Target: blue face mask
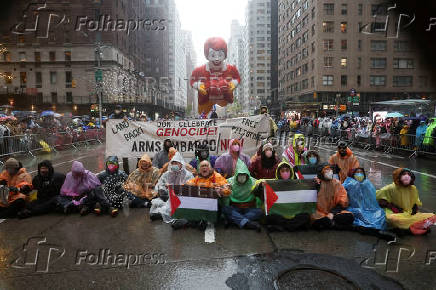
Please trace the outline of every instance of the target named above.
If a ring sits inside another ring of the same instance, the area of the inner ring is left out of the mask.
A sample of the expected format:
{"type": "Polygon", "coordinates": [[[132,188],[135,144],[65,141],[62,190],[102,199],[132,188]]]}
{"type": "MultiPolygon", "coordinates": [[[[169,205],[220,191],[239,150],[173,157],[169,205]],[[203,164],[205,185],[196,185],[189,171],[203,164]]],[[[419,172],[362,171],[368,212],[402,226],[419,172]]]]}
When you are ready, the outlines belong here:
{"type": "Polygon", "coordinates": [[[317,160],[318,161],[316,157],[309,157],[309,159],[308,159],[310,164],[315,165],[313,164],[317,164],[317,160]]]}
{"type": "Polygon", "coordinates": [[[365,177],[363,173],[357,173],[355,174],[354,175],[354,179],[360,182],[364,181],[365,177]]]}

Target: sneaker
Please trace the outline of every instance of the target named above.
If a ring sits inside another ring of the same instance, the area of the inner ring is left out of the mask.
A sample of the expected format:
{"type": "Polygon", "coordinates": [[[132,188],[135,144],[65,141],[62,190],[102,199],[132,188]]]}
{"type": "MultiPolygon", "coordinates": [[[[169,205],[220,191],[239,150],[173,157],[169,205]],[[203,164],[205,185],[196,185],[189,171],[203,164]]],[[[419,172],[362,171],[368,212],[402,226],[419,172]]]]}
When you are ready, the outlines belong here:
{"type": "Polygon", "coordinates": [[[395,241],[397,239],[397,235],[389,231],[384,231],[380,230],[377,235],[379,238],[385,240],[389,242],[390,241],[395,241]]]}
{"type": "Polygon", "coordinates": [[[188,221],[184,219],[178,219],[174,220],[171,224],[171,227],[175,230],[181,229],[186,227],[188,223],[188,221]]]}
{"type": "Polygon", "coordinates": [[[202,220],[198,222],[198,229],[201,231],[205,231],[207,227],[207,221],[202,220]]]}
{"type": "Polygon", "coordinates": [[[87,206],[83,206],[80,211],[80,215],[83,216],[87,215],[90,211],[88,207],[87,206]]]}
{"type": "Polygon", "coordinates": [[[109,210],[110,214],[112,217],[116,217],[118,215],[119,211],[117,208],[116,208],[111,207],[109,210]]]}
{"type": "Polygon", "coordinates": [[[63,209],[64,214],[69,214],[73,212],[74,206],[72,203],[70,203],[66,205],[63,209]]]}
{"type": "Polygon", "coordinates": [[[94,213],[98,215],[101,215],[101,211],[102,212],[100,203],[97,202],[94,209],[94,213]]]}
{"type": "Polygon", "coordinates": [[[256,230],[257,232],[261,232],[261,228],[259,223],[252,221],[247,222],[244,226],[244,228],[252,230],[256,230]]]}

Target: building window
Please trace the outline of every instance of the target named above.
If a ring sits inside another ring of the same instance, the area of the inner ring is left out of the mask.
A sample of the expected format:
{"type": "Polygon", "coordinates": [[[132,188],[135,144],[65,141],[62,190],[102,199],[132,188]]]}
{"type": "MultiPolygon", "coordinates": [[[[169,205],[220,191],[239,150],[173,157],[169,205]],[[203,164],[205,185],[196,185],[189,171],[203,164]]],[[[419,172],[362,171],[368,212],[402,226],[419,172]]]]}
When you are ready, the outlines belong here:
{"type": "Polygon", "coordinates": [[[65,54],[65,66],[67,67],[71,67],[71,51],[65,51],[64,56],[65,54]]]}
{"type": "Polygon", "coordinates": [[[374,69],[382,69],[386,68],[386,64],[387,64],[386,58],[371,58],[371,68],[374,69]]]}
{"type": "Polygon", "coordinates": [[[396,87],[408,87],[412,86],[413,82],[413,77],[411,76],[394,76],[393,79],[393,86],[396,87]]]}
{"type": "Polygon", "coordinates": [[[374,51],[386,51],[387,43],[385,40],[372,40],[371,43],[371,50],[374,51]]]}
{"type": "Polygon", "coordinates": [[[347,66],[347,58],[343,57],[342,59],[341,57],[341,63],[340,63],[342,68],[346,68],[347,66]]]}
{"type": "Polygon", "coordinates": [[[315,42],[312,42],[311,47],[312,45],[312,53],[316,52],[315,51],[315,42]]]}
{"type": "Polygon", "coordinates": [[[387,5],[385,4],[374,4],[376,5],[371,5],[371,15],[374,16],[380,16],[387,15],[387,5]]]}
{"type": "Polygon", "coordinates": [[[341,85],[342,87],[346,87],[347,85],[347,75],[341,75],[341,85]]]}
{"type": "Polygon", "coordinates": [[[386,84],[386,76],[376,76],[372,75],[374,76],[370,76],[370,86],[385,86],[386,84]]]}
{"type": "Polygon", "coordinates": [[[11,62],[11,53],[7,51],[3,53],[3,60],[6,62],[11,62]]]}
{"type": "Polygon", "coordinates": [[[325,4],[324,5],[324,14],[327,15],[334,15],[334,4],[332,3],[327,3],[325,4]]]}
{"type": "Polygon", "coordinates": [[[333,84],[333,75],[325,75],[322,77],[323,83],[323,85],[326,86],[332,86],[333,84]]]}
{"type": "Polygon", "coordinates": [[[347,40],[341,40],[341,49],[343,50],[347,50],[347,40]]]}
{"type": "Polygon", "coordinates": [[[335,40],[331,39],[325,39],[327,40],[323,40],[323,44],[324,50],[328,51],[333,50],[333,41],[335,40]]]}
{"type": "Polygon", "coordinates": [[[347,4],[341,4],[341,15],[347,15],[347,4]]]}
{"type": "Polygon", "coordinates": [[[361,75],[357,75],[357,84],[360,88],[361,84],[361,75]]]}
{"type": "Polygon", "coordinates": [[[24,52],[19,52],[19,61],[21,62],[25,62],[26,60],[26,53],[24,52]]]}
{"type": "Polygon", "coordinates": [[[358,41],[358,50],[361,51],[362,47],[362,41],[360,38],[358,41]]]}
{"type": "Polygon", "coordinates": [[[323,28],[323,32],[329,33],[333,33],[334,31],[334,22],[330,21],[324,21],[322,24],[323,28]]]}
{"type": "Polygon", "coordinates": [[[347,22],[341,22],[340,27],[340,29],[342,33],[346,33],[347,31],[347,22]]]}
{"type": "Polygon", "coordinates": [[[20,72],[20,84],[21,88],[26,88],[27,86],[27,73],[25,72],[20,72]]]}
{"type": "Polygon", "coordinates": [[[316,24],[312,25],[312,36],[316,35],[315,34],[315,25],[316,24]]]}
{"type": "Polygon", "coordinates": [[[361,15],[359,16],[363,15],[363,4],[358,4],[358,15],[361,15]]]}
{"type": "Polygon", "coordinates": [[[56,60],[56,52],[54,51],[50,51],[49,54],[49,58],[50,62],[55,62],[56,60]]]}
{"type": "Polygon", "coordinates": [[[35,72],[35,87],[38,88],[42,88],[42,73],[40,72],[35,72]]]}
{"type": "Polygon", "coordinates": [[[55,72],[51,71],[50,74],[50,84],[52,85],[56,85],[57,81],[57,72],[55,72]]]}
{"type": "Polygon", "coordinates": [[[410,43],[409,41],[405,41],[398,40],[394,41],[394,49],[396,52],[400,52],[409,51],[411,50],[410,43]]]}
{"type": "Polygon", "coordinates": [[[329,67],[333,67],[333,62],[334,58],[332,57],[324,57],[324,67],[331,68],[329,67]]]}
{"type": "Polygon", "coordinates": [[[312,8],[311,15],[312,19],[316,18],[315,17],[315,8],[312,8]]]}
{"type": "Polygon", "coordinates": [[[66,88],[72,88],[72,72],[70,71],[66,71],[65,74],[65,78],[66,88]]]}
{"type": "Polygon", "coordinates": [[[41,60],[41,56],[40,52],[34,52],[35,64],[36,67],[40,67],[41,60]]]}
{"type": "Polygon", "coordinates": [[[314,86],[314,77],[311,77],[311,88],[315,87],[314,86]]]}
{"type": "Polygon", "coordinates": [[[51,95],[51,103],[53,104],[57,104],[58,102],[57,94],[56,92],[52,92],[51,95]]]}
{"type": "Polygon", "coordinates": [[[412,59],[406,59],[394,58],[393,63],[393,68],[396,69],[413,69],[414,67],[414,60],[412,59]]]}
{"type": "Polygon", "coordinates": [[[361,69],[362,62],[362,58],[360,57],[358,57],[358,64],[357,68],[360,69],[361,69]]]}
{"type": "Polygon", "coordinates": [[[67,104],[71,104],[73,101],[72,92],[66,92],[66,102],[67,104]]]}
{"type": "Polygon", "coordinates": [[[386,23],[384,22],[374,22],[372,23],[371,24],[371,31],[372,33],[381,32],[385,32],[386,30],[386,23]]]}

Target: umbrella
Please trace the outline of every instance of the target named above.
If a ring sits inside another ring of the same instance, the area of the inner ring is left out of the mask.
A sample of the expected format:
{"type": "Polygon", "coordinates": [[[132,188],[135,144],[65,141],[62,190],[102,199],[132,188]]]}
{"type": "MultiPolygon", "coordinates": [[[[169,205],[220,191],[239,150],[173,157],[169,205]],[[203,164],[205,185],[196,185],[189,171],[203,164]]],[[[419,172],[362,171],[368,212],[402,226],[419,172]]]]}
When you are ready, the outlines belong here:
{"type": "Polygon", "coordinates": [[[55,115],[55,112],[51,111],[43,111],[40,116],[40,117],[53,116],[55,115]]]}
{"type": "Polygon", "coordinates": [[[392,113],[388,113],[386,116],[386,118],[399,118],[404,117],[404,115],[398,112],[394,112],[392,113]]]}
{"type": "Polygon", "coordinates": [[[55,113],[54,116],[55,118],[59,118],[63,116],[62,115],[58,113],[55,113]]]}

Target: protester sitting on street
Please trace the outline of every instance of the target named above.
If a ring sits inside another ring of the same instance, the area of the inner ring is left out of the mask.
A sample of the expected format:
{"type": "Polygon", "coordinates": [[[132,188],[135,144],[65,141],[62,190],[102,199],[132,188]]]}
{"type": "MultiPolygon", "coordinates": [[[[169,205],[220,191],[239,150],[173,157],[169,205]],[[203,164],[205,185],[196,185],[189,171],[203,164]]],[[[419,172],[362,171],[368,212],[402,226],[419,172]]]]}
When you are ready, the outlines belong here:
{"type": "Polygon", "coordinates": [[[62,186],[60,196],[58,196],[58,204],[61,208],[66,214],[76,210],[80,210],[81,216],[89,213],[90,209],[87,203],[87,198],[95,194],[93,193],[101,184],[99,180],[95,174],[85,169],[82,163],[78,161],[74,161],[72,164],[72,169],[66,176],[65,182],[62,186]]]}
{"type": "Polygon", "coordinates": [[[411,233],[415,235],[422,235],[427,233],[430,229],[430,227],[436,223],[436,215],[433,213],[423,213],[419,212],[419,207],[423,205],[419,198],[418,190],[414,184],[415,176],[411,170],[404,168],[399,168],[393,171],[393,183],[384,187],[376,192],[377,199],[381,207],[385,209],[387,221],[394,228],[400,229],[400,233],[411,233]]]}
{"type": "MultiPolygon", "coordinates": [[[[172,146],[169,150],[168,157],[170,161],[164,164],[164,165],[161,170],[160,168],[160,173],[161,175],[166,172],[167,172],[170,165],[171,160],[175,155],[178,151],[173,147],[172,146]]],[[[190,171],[192,174],[196,174],[196,170],[190,165],[189,164],[185,164],[186,169],[190,171]]]]}
{"type": "Polygon", "coordinates": [[[19,161],[13,158],[9,158],[4,165],[4,170],[0,174],[0,185],[2,186],[0,194],[0,218],[12,218],[20,215],[20,214],[25,208],[25,203],[26,195],[30,193],[32,189],[32,179],[30,174],[22,166],[19,161]]]}
{"type": "MultiPolygon", "coordinates": [[[[203,159],[200,163],[198,174],[199,175],[195,177],[186,182],[186,186],[187,185],[202,187],[214,188],[221,196],[229,196],[231,193],[231,189],[226,179],[220,174],[213,169],[209,161],[203,159]]],[[[176,229],[182,227],[187,226],[196,227],[203,231],[206,228],[207,224],[205,221],[193,222],[189,221],[189,224],[179,223],[175,223],[171,226],[176,229]]]]}
{"type": "MultiPolygon", "coordinates": [[[[155,187],[159,195],[161,202],[154,202],[159,199],[152,200],[152,206],[150,212],[150,219],[153,220],[159,219],[163,216],[159,212],[159,208],[163,207],[169,198],[169,192],[168,185],[182,185],[193,178],[194,178],[193,174],[185,167],[186,164],[184,160],[182,155],[177,151],[170,161],[169,170],[162,175],[159,179],[155,187]]],[[[164,213],[168,215],[170,213],[164,213]]]]}
{"type": "Polygon", "coordinates": [[[385,213],[376,200],[376,189],[369,179],[366,178],[366,174],[364,168],[358,168],[349,172],[349,176],[343,184],[344,188],[346,189],[349,201],[349,207],[346,209],[354,215],[354,220],[353,224],[356,230],[363,234],[374,235],[384,239],[391,240],[395,237],[392,233],[384,232],[387,226],[385,213]]]}
{"type": "Polygon", "coordinates": [[[320,180],[320,187],[318,192],[316,212],[312,216],[312,226],[317,230],[333,228],[342,229],[350,229],[354,219],[353,214],[345,209],[348,207],[349,203],[346,190],[342,185],[341,182],[333,177],[333,168],[329,166],[326,166],[319,172],[318,177],[320,180]]]}
{"type": "Polygon", "coordinates": [[[271,143],[267,143],[262,147],[262,151],[261,155],[256,158],[255,161],[250,164],[249,169],[252,176],[257,179],[271,179],[275,178],[276,169],[279,163],[279,160],[276,155],[271,143]]]}
{"type": "MultiPolygon", "coordinates": [[[[197,171],[198,171],[200,162],[204,160],[208,160],[211,164],[212,167],[215,168],[215,163],[218,157],[210,154],[209,146],[205,144],[201,144],[196,147],[195,154],[195,158],[192,159],[189,164],[190,165],[197,171]]],[[[196,171],[195,174],[197,173],[196,171]]]]}
{"type": "Polygon", "coordinates": [[[295,134],[291,145],[282,153],[283,161],[285,161],[293,167],[297,165],[301,165],[305,164],[305,160],[303,154],[307,149],[305,147],[305,138],[303,134],[295,134]]]}
{"type": "Polygon", "coordinates": [[[250,229],[260,231],[261,229],[259,224],[257,221],[262,217],[263,213],[262,209],[257,207],[261,202],[256,203],[257,198],[252,191],[257,179],[252,178],[246,164],[238,158],[235,169],[235,173],[228,181],[232,189],[231,193],[228,199],[228,205],[224,206],[222,210],[226,218],[226,221],[236,224],[240,228],[250,229]]]}
{"type": "Polygon", "coordinates": [[[155,190],[155,186],[160,176],[159,169],[153,166],[150,157],[146,154],[144,154],[138,163],[138,168],[130,174],[125,184],[124,188],[133,194],[129,194],[129,199],[131,199],[130,207],[149,207],[151,199],[157,196],[157,192],[155,190]]]}
{"type": "Polygon", "coordinates": [[[64,184],[66,176],[63,174],[54,171],[52,163],[48,160],[45,160],[38,164],[38,174],[34,177],[32,181],[33,189],[37,191],[37,199],[28,205],[29,213],[31,215],[39,215],[48,213],[56,209],[57,201],[63,184],[64,184]]]}
{"type": "Polygon", "coordinates": [[[349,171],[360,167],[359,161],[357,159],[353,154],[351,150],[350,150],[345,142],[341,141],[338,145],[338,151],[333,155],[329,158],[329,164],[332,165],[336,165],[340,168],[339,176],[341,183],[343,183],[347,177],[349,171]]]}
{"type": "Polygon", "coordinates": [[[250,157],[242,152],[242,147],[240,139],[232,139],[229,143],[229,152],[221,155],[216,161],[214,168],[219,172],[226,178],[231,178],[234,174],[236,169],[236,165],[239,159],[244,162],[247,167],[250,166],[250,157]]]}
{"type": "Polygon", "coordinates": [[[168,156],[170,148],[174,146],[173,145],[170,139],[166,139],[164,140],[163,149],[156,154],[153,160],[153,164],[152,162],[153,167],[160,169],[170,160],[168,156]]]}
{"type": "MultiPolygon", "coordinates": [[[[101,183],[104,196],[109,204],[109,214],[114,217],[118,214],[119,210],[123,207],[123,203],[124,199],[126,199],[128,195],[123,186],[126,181],[128,177],[126,173],[119,169],[119,162],[117,156],[109,156],[106,161],[105,166],[105,170],[99,173],[97,176],[101,183]]],[[[97,200],[93,211],[97,214],[100,214],[103,210],[101,202],[97,200]]]]}

